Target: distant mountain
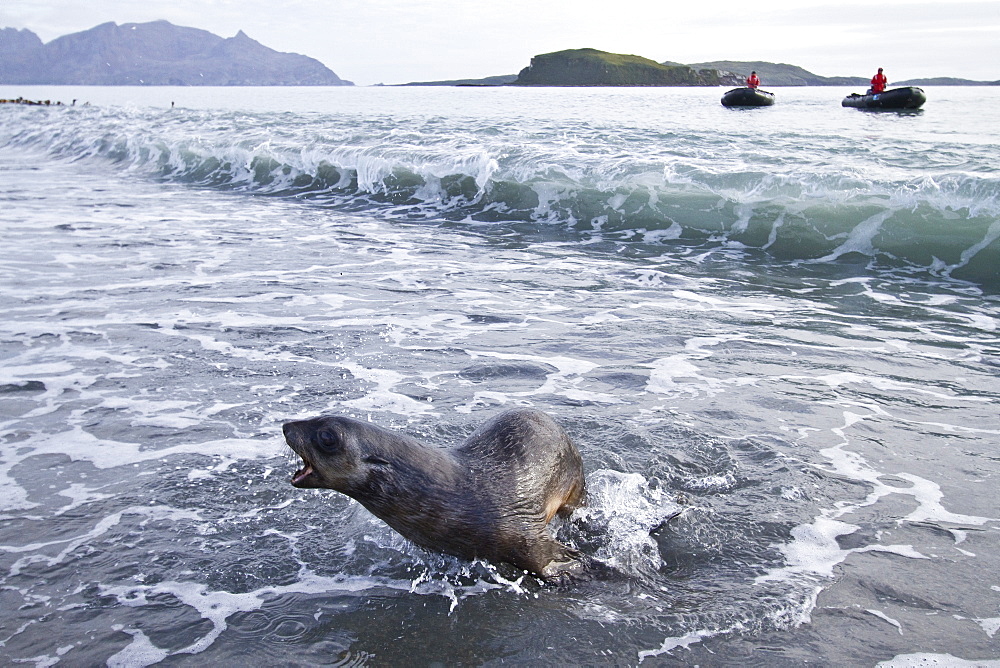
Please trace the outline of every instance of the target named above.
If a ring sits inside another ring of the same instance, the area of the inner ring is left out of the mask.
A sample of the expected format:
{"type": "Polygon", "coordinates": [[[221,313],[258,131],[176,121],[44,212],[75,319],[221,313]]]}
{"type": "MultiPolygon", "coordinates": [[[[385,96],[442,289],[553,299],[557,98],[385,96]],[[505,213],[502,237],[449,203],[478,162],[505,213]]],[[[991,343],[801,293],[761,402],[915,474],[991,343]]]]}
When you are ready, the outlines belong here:
{"type": "Polygon", "coordinates": [[[31,66],[35,58],[35,54],[39,53],[43,47],[43,43],[37,35],[28,30],[18,30],[11,28],[0,29],[0,60],[3,64],[0,68],[0,83],[5,82],[10,73],[19,71],[31,66]]]}
{"type": "MultiPolygon", "coordinates": [[[[814,74],[798,66],[757,61],[713,61],[689,65],[693,68],[714,68],[735,73],[744,79],[752,71],[756,71],[763,86],[868,86],[871,79],[862,77],[825,77],[814,74]]],[[[924,85],[953,86],[981,86],[1000,85],[1000,81],[989,82],[947,77],[890,81],[890,86],[920,86],[924,85]]]]}
{"type": "Polygon", "coordinates": [[[1000,85],[1000,81],[977,81],[965,79],[948,77],[940,77],[936,78],[915,79],[897,82],[892,82],[893,85],[904,86],[996,86],[1000,85]]]}
{"type": "Polygon", "coordinates": [[[715,86],[725,83],[725,77],[714,69],[694,69],[688,66],[666,66],[649,59],[633,55],[616,54],[585,48],[555,52],[533,56],[528,67],[523,68],[512,85],[525,86],[715,86]]]}
{"type": "Polygon", "coordinates": [[[139,24],[105,23],[89,30],[64,36],[45,44],[30,30],[0,29],[0,84],[97,85],[234,85],[251,86],[274,85],[354,85],[349,81],[343,80],[317,60],[298,54],[277,52],[252,39],[240,30],[235,37],[226,39],[200,29],[176,26],[164,20],[139,24]]]}
{"type": "Polygon", "coordinates": [[[862,77],[825,77],[814,74],[800,67],[787,64],[779,64],[760,61],[714,61],[702,63],[690,64],[691,68],[712,68],[737,74],[741,84],[752,71],[756,71],[763,87],[774,86],[868,86],[870,79],[862,77]]]}

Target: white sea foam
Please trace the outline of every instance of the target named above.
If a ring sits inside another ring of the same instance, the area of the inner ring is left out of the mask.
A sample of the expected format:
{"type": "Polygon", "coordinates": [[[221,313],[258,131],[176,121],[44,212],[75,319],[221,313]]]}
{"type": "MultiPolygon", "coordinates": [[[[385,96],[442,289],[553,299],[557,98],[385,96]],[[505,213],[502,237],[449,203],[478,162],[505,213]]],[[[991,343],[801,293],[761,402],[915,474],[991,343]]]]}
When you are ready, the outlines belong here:
{"type": "Polygon", "coordinates": [[[776,546],[785,556],[786,565],[773,569],[755,579],[759,583],[778,580],[801,575],[824,578],[833,578],[835,567],[844,562],[850,554],[861,552],[885,552],[918,559],[928,559],[908,545],[887,546],[871,545],[859,548],[845,549],[840,547],[836,538],[854,533],[860,527],[821,516],[809,524],[804,524],[793,528],[791,532],[792,541],[786,544],[776,546]]]}
{"type": "Polygon", "coordinates": [[[658,360],[651,364],[650,377],[646,387],[647,391],[664,394],[686,393],[695,395],[699,393],[699,389],[704,388],[709,395],[719,392],[724,382],[714,379],[704,377],[686,355],[675,355],[658,360]],[[688,379],[687,383],[679,382],[688,379]]]}
{"type": "Polygon", "coordinates": [[[850,232],[846,241],[825,256],[814,260],[807,260],[808,263],[825,263],[835,261],[843,255],[854,252],[870,256],[876,254],[873,240],[883,224],[895,212],[890,209],[874,215],[854,227],[850,232]]]}
{"type": "Polygon", "coordinates": [[[584,375],[599,367],[597,363],[577,358],[564,356],[547,356],[475,350],[464,351],[474,359],[481,357],[517,361],[531,362],[540,366],[554,366],[556,371],[545,376],[545,380],[536,388],[518,392],[477,391],[471,401],[457,409],[461,412],[471,412],[476,406],[494,403],[502,404],[521,401],[529,397],[550,394],[564,396],[572,400],[611,404],[621,403],[621,399],[616,395],[587,390],[580,388],[584,375]]]}
{"type": "MultiPolygon", "coordinates": [[[[169,657],[180,654],[197,654],[209,648],[228,627],[228,621],[234,614],[259,610],[278,597],[297,594],[313,597],[331,594],[345,595],[356,594],[361,595],[382,590],[391,590],[420,595],[442,596],[452,601],[452,611],[460,599],[500,588],[507,588],[516,593],[523,593],[519,582],[500,579],[495,583],[480,580],[471,585],[459,586],[438,578],[430,579],[421,574],[414,580],[393,579],[384,577],[339,575],[332,577],[320,576],[303,567],[296,582],[287,585],[269,586],[243,593],[234,593],[210,589],[205,585],[195,582],[167,581],[152,585],[100,585],[102,595],[116,598],[119,604],[131,607],[158,605],[152,598],[167,595],[192,608],[212,624],[212,630],[185,647],[168,653],[169,657]]],[[[159,648],[141,642],[141,650],[154,654],[159,648]]]]}
{"type": "Polygon", "coordinates": [[[630,474],[602,468],[587,476],[588,504],[574,512],[574,518],[589,526],[591,531],[599,531],[603,536],[601,545],[594,557],[616,569],[629,574],[660,567],[661,559],[657,545],[650,532],[667,520],[679,514],[682,508],[659,489],[650,488],[648,480],[639,474],[630,474]]]}
{"type": "Polygon", "coordinates": [[[902,627],[899,621],[889,617],[884,613],[878,610],[871,609],[867,609],[866,612],[883,620],[895,627],[900,635],[903,635],[902,627]]]}
{"type": "Polygon", "coordinates": [[[937,667],[944,668],[995,668],[1000,667],[1000,660],[967,660],[948,654],[920,653],[897,655],[893,658],[876,664],[877,668],[933,668],[937,667]]]}
{"type": "Polygon", "coordinates": [[[979,526],[992,521],[1000,521],[998,518],[989,518],[953,513],[948,511],[943,507],[942,502],[944,495],[939,485],[933,482],[908,473],[897,473],[896,477],[912,482],[912,487],[905,490],[893,489],[898,493],[911,494],[919,505],[914,511],[901,520],[916,523],[919,522],[933,522],[964,525],[968,524],[979,526]]]}
{"type": "Polygon", "coordinates": [[[649,365],[650,373],[646,389],[650,392],[669,395],[686,394],[696,396],[703,393],[711,397],[725,391],[730,387],[752,385],[758,383],[760,379],[753,377],[733,377],[721,379],[709,377],[703,374],[693,361],[707,359],[715,353],[710,348],[734,341],[745,340],[745,336],[735,334],[712,337],[693,337],[684,342],[685,353],[674,355],[654,361],[649,365]]]}
{"type": "Polygon", "coordinates": [[[249,459],[266,459],[274,456],[275,442],[271,440],[238,438],[186,443],[159,449],[149,448],[147,444],[105,440],[96,437],[79,426],[68,431],[49,435],[37,435],[23,442],[24,447],[31,447],[22,457],[50,454],[63,454],[75,461],[88,461],[98,468],[114,468],[149,461],[159,461],[172,455],[185,454],[199,455],[220,460],[226,467],[232,462],[249,459]]]}
{"type": "Polygon", "coordinates": [[[976,623],[980,625],[989,638],[993,638],[996,633],[1000,630],[1000,617],[993,618],[983,618],[975,619],[976,623]]]}
{"type": "Polygon", "coordinates": [[[148,507],[133,507],[108,515],[97,522],[91,530],[81,535],[61,539],[31,543],[23,545],[0,545],[0,551],[15,554],[34,553],[53,546],[64,546],[62,550],[54,556],[39,554],[29,554],[16,560],[10,568],[10,575],[15,576],[21,573],[25,567],[38,563],[42,563],[49,567],[62,563],[77,549],[103,535],[119,524],[125,515],[136,515],[158,520],[182,521],[202,521],[199,512],[176,509],[168,506],[150,506],[148,507]]]}
{"type": "Polygon", "coordinates": [[[640,664],[648,658],[653,658],[664,654],[668,654],[679,648],[687,648],[706,639],[720,635],[720,632],[716,632],[705,630],[697,630],[678,637],[665,638],[660,648],[653,650],[643,650],[638,652],[638,657],[640,664]]]}
{"type": "Polygon", "coordinates": [[[101,501],[106,499],[113,498],[114,495],[99,492],[94,489],[88,488],[79,483],[73,483],[70,486],[59,491],[59,495],[67,497],[71,499],[71,503],[55,512],[56,516],[64,514],[84,505],[101,501]]]}
{"type": "Polygon", "coordinates": [[[835,389],[848,384],[865,384],[870,385],[880,390],[922,394],[938,399],[962,401],[980,403],[988,403],[992,401],[989,397],[970,395],[953,394],[932,390],[915,384],[902,382],[878,376],[867,376],[852,372],[839,372],[815,377],[815,379],[835,389]]]}
{"type": "Polygon", "coordinates": [[[788,311],[790,307],[786,305],[772,304],[747,300],[738,301],[714,297],[685,290],[674,290],[672,294],[677,298],[707,306],[711,308],[726,311],[742,312],[746,311],[753,312],[761,311],[771,313],[788,311]]]}
{"type": "Polygon", "coordinates": [[[126,628],[120,625],[115,625],[112,630],[122,631],[132,636],[132,642],[121,650],[107,659],[106,664],[109,668],[132,668],[150,666],[165,660],[171,653],[166,650],[156,647],[151,641],[141,630],[126,628]]]}
{"type": "Polygon", "coordinates": [[[894,477],[909,481],[912,485],[907,488],[889,485],[882,481],[884,474],[873,467],[860,453],[846,450],[848,443],[847,430],[866,419],[864,415],[844,411],[844,426],[830,430],[844,440],[838,446],[820,450],[837,475],[867,483],[872,489],[865,499],[857,503],[842,502],[833,508],[822,510],[820,515],[810,523],[797,526],[791,530],[792,541],[774,546],[785,555],[785,565],[775,568],[756,578],[756,583],[805,577],[809,581],[833,579],[835,568],[855,553],[882,552],[912,559],[933,559],[910,545],[885,545],[876,543],[854,548],[841,548],[836,538],[857,532],[859,526],[839,520],[863,508],[874,505],[887,496],[896,494],[912,496],[918,505],[917,509],[899,521],[968,524],[981,525],[994,519],[951,513],[942,506],[943,494],[937,484],[909,473],[897,473],[894,477]]]}
{"type": "Polygon", "coordinates": [[[170,456],[183,454],[203,456],[217,460],[213,470],[219,471],[227,469],[234,462],[249,459],[264,459],[274,457],[276,446],[272,440],[230,439],[186,443],[159,449],[149,448],[147,444],[112,441],[96,437],[80,426],[75,426],[66,431],[53,434],[37,434],[21,442],[17,450],[5,449],[0,467],[0,510],[28,509],[37,505],[28,501],[27,493],[13,478],[10,473],[14,466],[31,457],[46,455],[64,455],[75,461],[88,461],[98,468],[121,467],[148,461],[159,461],[170,456]]]}
{"type": "Polygon", "coordinates": [[[344,360],[337,365],[346,369],[357,379],[374,385],[376,389],[368,392],[360,398],[337,402],[337,404],[354,410],[375,412],[384,411],[409,416],[416,416],[424,414],[436,414],[431,403],[417,400],[391,390],[406,377],[394,370],[369,368],[349,360],[344,360]]]}

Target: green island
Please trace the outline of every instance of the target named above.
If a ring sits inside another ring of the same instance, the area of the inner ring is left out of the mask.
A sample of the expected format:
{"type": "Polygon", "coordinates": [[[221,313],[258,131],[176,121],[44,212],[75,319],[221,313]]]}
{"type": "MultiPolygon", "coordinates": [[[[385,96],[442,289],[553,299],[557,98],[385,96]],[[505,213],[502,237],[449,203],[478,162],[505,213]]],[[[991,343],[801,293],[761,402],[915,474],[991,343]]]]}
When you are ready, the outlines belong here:
{"type": "Polygon", "coordinates": [[[684,65],[665,65],[646,58],[634,55],[615,54],[588,48],[561,51],[533,56],[529,66],[521,70],[516,80],[507,85],[526,86],[716,86],[731,83],[716,69],[697,69],[684,65]]]}

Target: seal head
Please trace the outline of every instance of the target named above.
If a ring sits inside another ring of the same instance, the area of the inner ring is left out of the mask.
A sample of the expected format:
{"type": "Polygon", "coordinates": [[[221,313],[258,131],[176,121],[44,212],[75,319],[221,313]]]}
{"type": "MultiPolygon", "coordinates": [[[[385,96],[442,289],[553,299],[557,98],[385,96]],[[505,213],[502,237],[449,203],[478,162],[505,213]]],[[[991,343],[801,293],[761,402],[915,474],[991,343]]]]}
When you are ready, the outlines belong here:
{"type": "Polygon", "coordinates": [[[382,430],[350,418],[332,417],[321,417],[316,419],[284,424],[283,429],[287,443],[303,460],[303,467],[296,471],[291,481],[292,485],[299,488],[330,488],[345,493],[363,483],[374,473],[372,469],[389,465],[389,460],[379,456],[378,445],[382,430]]]}

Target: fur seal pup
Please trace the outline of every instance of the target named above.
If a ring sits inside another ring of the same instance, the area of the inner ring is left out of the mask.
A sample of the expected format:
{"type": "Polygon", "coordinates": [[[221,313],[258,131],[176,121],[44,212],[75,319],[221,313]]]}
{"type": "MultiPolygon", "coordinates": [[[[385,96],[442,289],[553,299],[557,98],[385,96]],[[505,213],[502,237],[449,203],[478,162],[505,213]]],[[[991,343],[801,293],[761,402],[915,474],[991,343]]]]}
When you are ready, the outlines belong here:
{"type": "Polygon", "coordinates": [[[547,414],[521,407],[501,413],[484,424],[455,449],[428,447],[405,435],[347,417],[324,416],[282,425],[287,443],[305,462],[290,481],[297,488],[329,488],[350,496],[406,538],[425,548],[469,559],[481,558],[494,562],[506,562],[551,581],[582,570],[579,554],[551,538],[547,525],[556,514],[565,517],[585,503],[585,482],[581,455],[560,426],[547,414]]]}

